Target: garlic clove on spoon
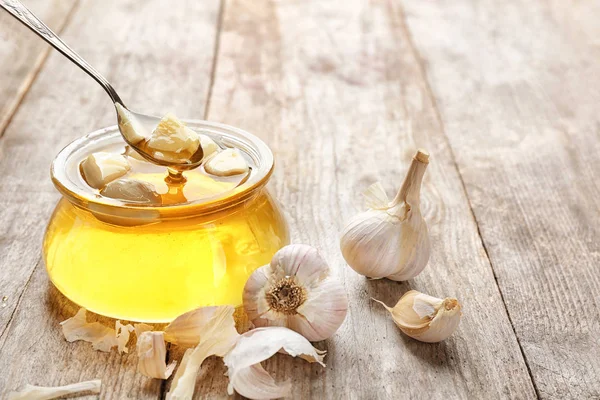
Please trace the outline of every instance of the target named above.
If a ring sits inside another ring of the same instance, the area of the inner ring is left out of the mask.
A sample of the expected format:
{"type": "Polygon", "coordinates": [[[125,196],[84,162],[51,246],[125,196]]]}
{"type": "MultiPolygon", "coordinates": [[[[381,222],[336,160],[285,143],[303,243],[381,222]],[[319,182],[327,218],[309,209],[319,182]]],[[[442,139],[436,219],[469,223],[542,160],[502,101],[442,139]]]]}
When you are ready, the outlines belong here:
{"type": "Polygon", "coordinates": [[[353,217],[343,231],[340,243],[343,256],[351,268],[360,274],[375,279],[386,278],[397,281],[408,280],[418,275],[426,266],[430,256],[430,244],[427,226],[420,212],[420,190],[424,174],[429,161],[429,154],[423,150],[418,150],[412,161],[403,184],[394,200],[390,201],[379,183],[372,185],[366,192],[368,210],[353,217]]]}
{"type": "Polygon", "coordinates": [[[154,151],[167,156],[171,153],[176,153],[187,152],[194,155],[200,145],[200,140],[199,136],[196,132],[189,128],[172,113],[167,113],[161,120],[148,139],[146,146],[154,151]]]}
{"type": "Polygon", "coordinates": [[[229,176],[247,173],[249,169],[248,163],[238,149],[229,148],[220,152],[208,159],[204,166],[205,170],[212,175],[221,176],[229,176]]]}
{"type": "Polygon", "coordinates": [[[203,150],[204,157],[207,157],[220,150],[220,148],[215,141],[208,136],[203,134],[199,134],[200,144],[203,150]]]}
{"type": "Polygon", "coordinates": [[[271,263],[256,270],[249,278],[244,288],[243,297],[244,308],[249,318],[255,326],[284,326],[298,332],[311,341],[319,341],[331,337],[344,321],[348,307],[347,297],[341,283],[331,275],[328,265],[315,248],[302,244],[293,244],[283,248],[274,255],[271,263]]]}
{"type": "Polygon", "coordinates": [[[402,296],[396,305],[392,309],[379,300],[374,300],[381,304],[390,312],[395,323],[405,334],[417,340],[430,343],[439,342],[449,337],[457,328],[462,314],[460,305],[457,299],[453,298],[449,298],[441,299],[424,294],[415,290],[411,290],[402,296]]]}

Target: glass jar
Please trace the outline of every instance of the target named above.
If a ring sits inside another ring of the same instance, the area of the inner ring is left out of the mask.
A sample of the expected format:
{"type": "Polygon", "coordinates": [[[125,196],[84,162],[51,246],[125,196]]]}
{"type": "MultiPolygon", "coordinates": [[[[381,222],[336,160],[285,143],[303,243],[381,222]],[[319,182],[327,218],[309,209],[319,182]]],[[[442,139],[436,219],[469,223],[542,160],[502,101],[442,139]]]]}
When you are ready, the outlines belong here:
{"type": "Polygon", "coordinates": [[[185,121],[189,127],[209,136],[223,147],[236,147],[255,164],[248,179],[233,189],[210,198],[175,205],[151,206],[140,204],[125,204],[118,200],[102,197],[85,183],[79,171],[79,163],[93,152],[124,144],[116,126],[102,129],[72,142],[59,153],[52,165],[51,173],[54,184],[64,197],[58,203],[47,228],[43,248],[48,275],[58,290],[75,303],[95,313],[119,319],[147,322],[169,322],[175,317],[196,307],[225,304],[240,305],[245,281],[255,269],[269,262],[274,253],[289,242],[288,229],[281,211],[265,186],[273,170],[273,155],[267,145],[255,136],[236,128],[206,121],[185,121]]]}

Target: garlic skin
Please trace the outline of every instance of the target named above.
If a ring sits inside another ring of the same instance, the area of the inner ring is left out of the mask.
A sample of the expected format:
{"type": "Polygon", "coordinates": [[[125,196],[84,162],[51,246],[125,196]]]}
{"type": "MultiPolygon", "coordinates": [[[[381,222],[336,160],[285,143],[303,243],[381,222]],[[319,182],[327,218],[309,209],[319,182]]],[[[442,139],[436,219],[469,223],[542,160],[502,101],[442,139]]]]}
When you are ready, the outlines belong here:
{"type": "Polygon", "coordinates": [[[393,308],[388,307],[382,302],[375,300],[384,306],[391,314],[397,326],[407,335],[415,339],[423,342],[432,343],[439,342],[446,339],[457,329],[462,315],[461,308],[462,308],[457,299],[453,298],[449,298],[441,299],[424,294],[415,290],[411,290],[404,295],[393,308]]]}
{"type": "Polygon", "coordinates": [[[88,393],[93,394],[99,394],[101,389],[101,380],[92,380],[56,387],[46,387],[30,385],[26,385],[23,389],[17,392],[11,392],[8,396],[8,400],[46,400],[53,399],[69,395],[88,393]]]}
{"type": "Polygon", "coordinates": [[[274,255],[271,263],[256,270],[247,281],[243,294],[243,304],[249,319],[256,327],[275,326],[283,326],[299,333],[311,341],[319,341],[331,337],[344,321],[348,307],[347,296],[341,283],[333,277],[327,264],[315,248],[302,244],[293,244],[283,248],[274,255]]]}
{"type": "Polygon", "coordinates": [[[204,166],[207,173],[218,176],[230,176],[246,173],[250,170],[248,164],[242,154],[238,149],[229,148],[217,153],[206,162],[204,166]]]}
{"type": "Polygon", "coordinates": [[[430,241],[426,223],[420,212],[420,189],[430,155],[424,150],[418,150],[413,159],[403,184],[394,200],[390,202],[379,182],[373,185],[366,191],[368,210],[353,217],[345,228],[341,238],[340,245],[343,256],[351,268],[360,274],[375,279],[387,278],[396,281],[403,281],[414,278],[426,267],[430,254],[430,241]]]}
{"type": "Polygon", "coordinates": [[[301,335],[289,329],[282,327],[267,327],[255,329],[240,335],[234,348],[226,354],[223,360],[228,369],[227,373],[229,377],[228,394],[233,395],[234,391],[243,396],[253,399],[273,399],[288,396],[291,389],[291,384],[288,380],[281,385],[277,384],[260,363],[266,360],[278,352],[301,358],[311,363],[316,362],[325,367],[323,359],[326,352],[316,349],[301,335]]]}
{"type": "Polygon", "coordinates": [[[90,155],[80,163],[80,168],[83,176],[86,182],[92,187],[96,189],[101,189],[108,183],[127,174],[131,167],[126,157],[122,155],[108,152],[97,152],[90,155]]]}
{"type": "Polygon", "coordinates": [[[138,371],[142,374],[151,378],[166,379],[171,375],[176,365],[176,361],[174,361],[167,366],[165,361],[166,357],[166,347],[164,339],[164,332],[160,331],[144,331],[137,339],[138,371]]]}

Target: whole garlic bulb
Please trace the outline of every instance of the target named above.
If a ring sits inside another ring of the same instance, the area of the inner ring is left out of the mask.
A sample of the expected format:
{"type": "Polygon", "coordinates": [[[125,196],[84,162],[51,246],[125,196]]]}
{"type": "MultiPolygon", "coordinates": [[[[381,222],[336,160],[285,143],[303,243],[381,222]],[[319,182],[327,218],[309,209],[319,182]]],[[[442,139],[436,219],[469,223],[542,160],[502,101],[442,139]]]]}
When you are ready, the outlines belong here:
{"type": "Polygon", "coordinates": [[[461,316],[461,306],[456,298],[449,298],[441,299],[424,294],[415,290],[411,290],[401,297],[397,304],[392,308],[377,300],[376,301],[383,305],[391,314],[397,326],[407,335],[419,341],[432,343],[441,341],[447,338],[457,329],[461,316]]]}
{"type": "Polygon", "coordinates": [[[243,294],[244,307],[249,319],[256,327],[275,326],[283,326],[298,332],[310,341],[319,341],[331,337],[340,326],[345,318],[348,306],[347,296],[341,283],[331,275],[328,265],[315,248],[301,244],[293,244],[283,248],[274,255],[270,263],[254,271],[246,283],[243,294]]]}
{"type": "Polygon", "coordinates": [[[430,243],[427,227],[420,211],[420,189],[430,155],[424,150],[418,150],[413,159],[403,184],[394,200],[390,202],[381,185],[377,183],[371,186],[365,194],[370,209],[352,218],[342,234],[341,243],[342,254],[349,265],[358,273],[374,279],[386,278],[397,281],[403,281],[416,277],[425,267],[430,257],[430,243]]]}

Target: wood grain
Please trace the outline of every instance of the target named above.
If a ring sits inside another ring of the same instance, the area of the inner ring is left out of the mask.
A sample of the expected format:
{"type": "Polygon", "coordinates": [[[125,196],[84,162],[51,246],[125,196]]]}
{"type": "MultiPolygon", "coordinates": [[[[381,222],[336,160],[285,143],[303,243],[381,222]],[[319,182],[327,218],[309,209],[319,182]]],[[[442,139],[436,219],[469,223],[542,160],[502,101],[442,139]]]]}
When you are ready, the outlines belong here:
{"type": "Polygon", "coordinates": [[[575,3],[513,0],[501,2],[460,0],[449,2],[405,2],[408,24],[427,71],[438,105],[444,130],[449,139],[512,322],[540,397],[548,399],[600,399],[600,268],[600,113],[600,23],[600,4],[594,0],[575,3]]]}
{"type": "MultiPolygon", "coordinates": [[[[0,138],[14,113],[43,65],[49,53],[49,47],[35,35],[31,34],[29,30],[5,11],[0,8],[0,77],[0,94],[0,138]]],[[[76,0],[30,0],[23,3],[55,32],[60,33],[66,24],[77,3],[76,0]]]]}
{"type": "MultiPolygon", "coordinates": [[[[265,364],[279,381],[292,378],[294,398],[370,399],[379,398],[445,399],[450,398],[535,398],[535,393],[499,293],[460,179],[399,9],[392,2],[351,0],[341,5],[335,1],[265,2],[230,0],[226,6],[208,118],[239,126],[262,137],[276,153],[277,166],[270,186],[287,211],[294,242],[307,242],[320,248],[344,284],[350,298],[350,312],[344,325],[333,338],[316,345],[328,351],[326,370],[280,354],[265,364]],[[423,192],[423,209],[431,231],[433,252],[429,267],[415,280],[400,284],[388,281],[369,281],[347,268],[339,250],[339,236],[345,221],[363,207],[360,192],[378,178],[391,190],[399,188],[416,146],[426,147],[432,154],[423,192]],[[456,295],[464,305],[464,317],[457,333],[443,344],[424,344],[404,337],[383,309],[371,300],[372,296],[392,305],[409,287],[439,296],[456,295]]],[[[197,397],[214,396],[210,388],[202,387],[197,397]]]]}
{"type": "MultiPolygon", "coordinates": [[[[0,397],[25,384],[57,385],[90,378],[100,378],[103,382],[101,399],[158,398],[161,394],[161,383],[140,377],[135,371],[136,357],[99,354],[84,344],[67,344],[61,337],[57,324],[74,310],[67,311],[67,301],[49,286],[40,255],[41,241],[45,225],[59,196],[49,180],[49,164],[59,150],[72,140],[100,127],[115,124],[115,113],[108,97],[94,81],[54,51],[0,140],[0,295],[8,297],[7,306],[0,311],[0,397]]],[[[173,3],[158,1],[84,1],[63,34],[64,39],[113,83],[124,100],[134,109],[159,114],[171,110],[180,116],[201,118],[204,114],[211,73],[219,5],[219,0],[198,2],[189,1],[173,3]]],[[[25,47],[14,52],[30,51],[25,47]]]]}

